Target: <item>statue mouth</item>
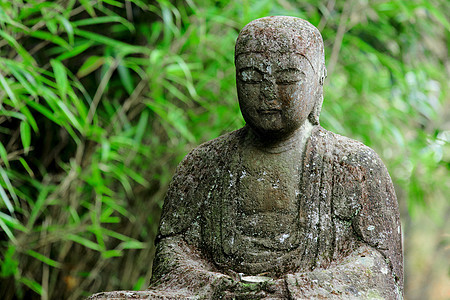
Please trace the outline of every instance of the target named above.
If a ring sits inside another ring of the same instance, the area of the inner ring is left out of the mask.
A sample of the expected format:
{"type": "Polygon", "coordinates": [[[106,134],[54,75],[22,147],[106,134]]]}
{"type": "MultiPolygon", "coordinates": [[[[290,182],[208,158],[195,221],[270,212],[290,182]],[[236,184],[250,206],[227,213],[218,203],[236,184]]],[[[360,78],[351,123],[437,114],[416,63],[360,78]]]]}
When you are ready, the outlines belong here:
{"type": "Polygon", "coordinates": [[[257,111],[261,114],[276,114],[281,112],[281,109],[260,109],[257,111]]]}

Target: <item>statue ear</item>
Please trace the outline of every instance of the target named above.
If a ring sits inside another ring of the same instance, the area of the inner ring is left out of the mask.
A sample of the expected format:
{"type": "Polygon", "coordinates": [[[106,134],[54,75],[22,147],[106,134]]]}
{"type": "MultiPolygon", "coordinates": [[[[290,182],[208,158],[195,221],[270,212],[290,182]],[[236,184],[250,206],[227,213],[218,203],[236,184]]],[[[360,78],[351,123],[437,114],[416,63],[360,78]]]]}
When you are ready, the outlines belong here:
{"type": "Polygon", "coordinates": [[[322,85],[320,85],[316,94],[316,101],[314,106],[308,118],[311,124],[315,125],[319,125],[319,118],[322,106],[323,100],[322,85]]]}
{"type": "Polygon", "coordinates": [[[314,106],[308,118],[310,122],[314,125],[319,125],[319,118],[323,102],[323,87],[324,81],[327,76],[327,71],[325,66],[323,66],[323,71],[321,72],[322,74],[319,79],[319,84],[316,91],[316,96],[315,94],[316,101],[314,106]]]}
{"type": "Polygon", "coordinates": [[[327,70],[325,66],[324,65],[322,74],[319,80],[319,84],[323,86],[325,78],[327,77],[327,70]]]}

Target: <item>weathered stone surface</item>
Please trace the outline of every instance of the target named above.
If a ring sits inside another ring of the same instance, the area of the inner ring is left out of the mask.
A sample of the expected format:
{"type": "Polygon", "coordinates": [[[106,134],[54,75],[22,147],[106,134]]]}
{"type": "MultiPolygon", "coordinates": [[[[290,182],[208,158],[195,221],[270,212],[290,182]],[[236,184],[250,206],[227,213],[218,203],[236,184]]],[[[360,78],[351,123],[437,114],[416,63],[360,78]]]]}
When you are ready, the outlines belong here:
{"type": "Polygon", "coordinates": [[[179,165],[166,197],[161,220],[151,283],[148,292],[117,292],[96,294],[90,299],[159,299],[191,298],[197,299],[402,299],[403,282],[401,234],[397,202],[391,180],[385,166],[373,150],[356,141],[337,135],[322,128],[318,121],[322,100],[322,85],[325,74],[323,46],[319,31],[304,20],[288,17],[271,17],[256,20],[245,27],[237,40],[236,51],[237,86],[240,105],[247,126],[203,144],[189,153],[179,165]]]}

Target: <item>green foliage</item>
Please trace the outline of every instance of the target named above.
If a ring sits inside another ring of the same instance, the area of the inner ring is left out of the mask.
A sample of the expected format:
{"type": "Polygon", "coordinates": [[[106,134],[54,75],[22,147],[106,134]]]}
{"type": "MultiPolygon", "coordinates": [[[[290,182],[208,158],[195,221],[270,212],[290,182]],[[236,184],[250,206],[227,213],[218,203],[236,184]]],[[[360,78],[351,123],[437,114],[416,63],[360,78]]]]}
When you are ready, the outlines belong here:
{"type": "Polygon", "coordinates": [[[13,0],[0,2],[0,262],[2,299],[18,298],[75,299],[102,290],[145,288],[150,276],[153,245],[165,190],[178,162],[192,147],[243,125],[236,99],[233,59],[234,43],[240,28],[253,19],[269,15],[291,15],[307,19],[321,30],[325,41],[329,78],[326,83],[325,100],[321,121],[325,128],[356,138],[375,148],[385,161],[400,192],[398,197],[413,210],[449,193],[449,131],[443,128],[448,91],[445,68],[450,26],[444,14],[450,7],[446,1],[437,1],[432,5],[426,0],[369,2],[365,1],[239,1],[147,1],[79,0],[57,1],[13,0]]]}

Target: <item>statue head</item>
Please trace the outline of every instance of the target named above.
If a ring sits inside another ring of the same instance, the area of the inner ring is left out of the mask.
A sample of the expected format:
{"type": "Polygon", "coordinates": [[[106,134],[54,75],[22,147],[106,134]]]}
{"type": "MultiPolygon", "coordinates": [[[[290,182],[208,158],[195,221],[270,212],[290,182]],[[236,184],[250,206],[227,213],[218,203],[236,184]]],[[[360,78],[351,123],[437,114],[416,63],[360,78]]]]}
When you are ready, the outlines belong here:
{"type": "Polygon", "coordinates": [[[323,42],[319,30],[305,20],[299,18],[282,16],[274,16],[255,20],[246,25],[241,31],[236,42],[235,53],[235,59],[238,97],[242,114],[247,124],[261,136],[272,138],[281,138],[289,135],[297,129],[308,119],[313,124],[319,124],[319,116],[323,100],[323,82],[326,74],[323,42]]]}

